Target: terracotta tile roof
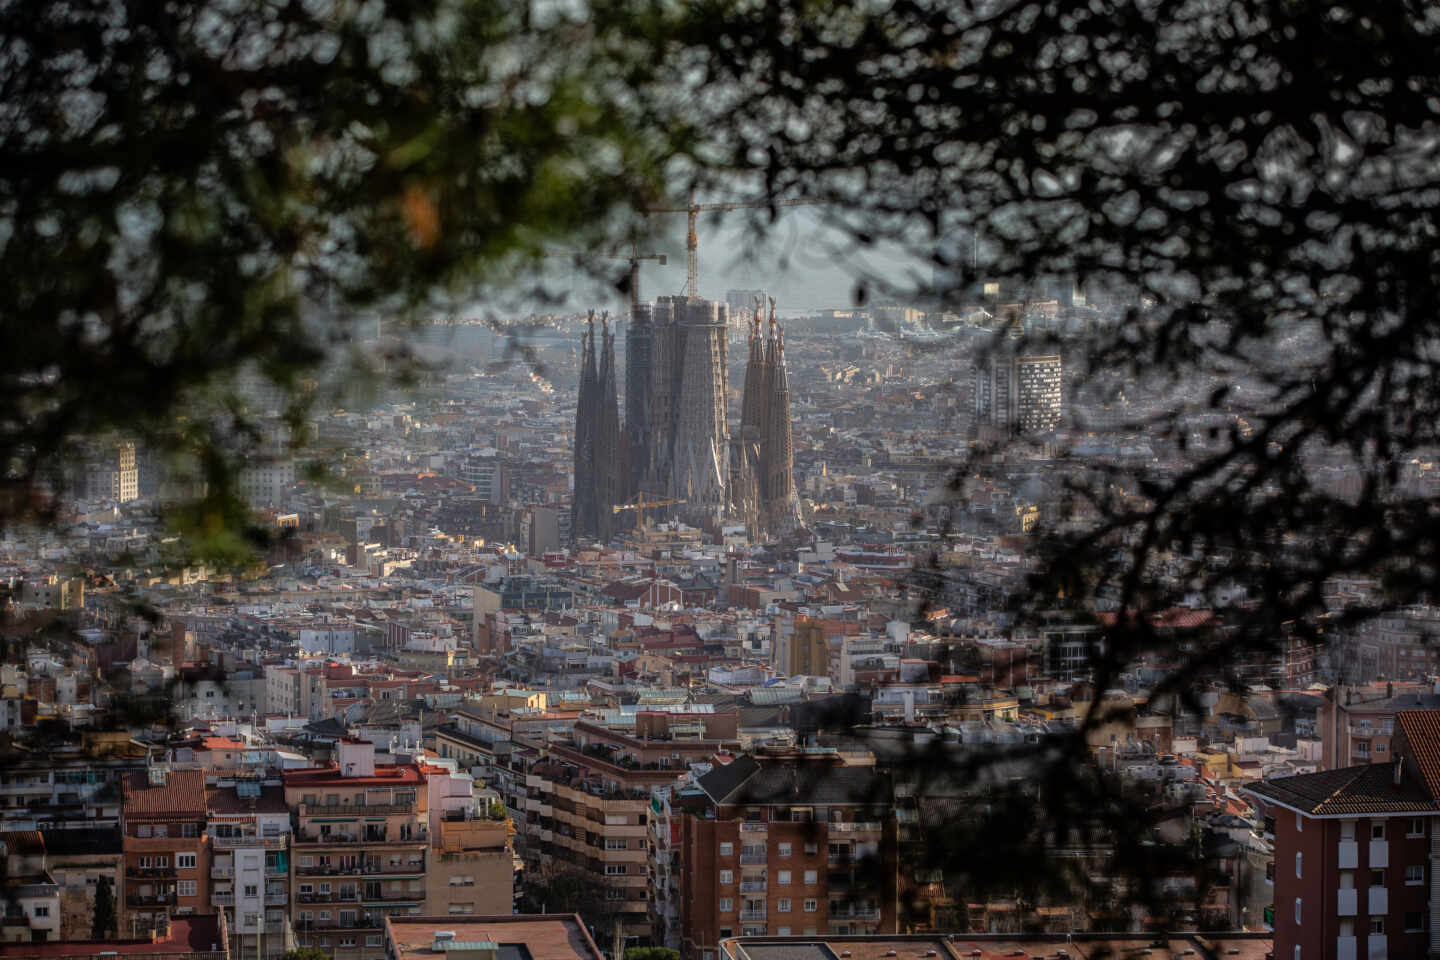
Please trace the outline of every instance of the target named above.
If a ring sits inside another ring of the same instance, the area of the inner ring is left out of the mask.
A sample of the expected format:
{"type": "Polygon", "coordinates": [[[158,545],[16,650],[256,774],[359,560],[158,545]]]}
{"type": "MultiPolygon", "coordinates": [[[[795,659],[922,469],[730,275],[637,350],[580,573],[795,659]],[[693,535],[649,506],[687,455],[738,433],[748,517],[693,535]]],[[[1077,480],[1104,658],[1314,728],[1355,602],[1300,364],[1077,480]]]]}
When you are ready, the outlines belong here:
{"type": "Polygon", "coordinates": [[[1253,795],[1273,800],[1313,815],[1420,812],[1440,809],[1425,785],[1405,776],[1397,787],[1394,782],[1394,766],[1389,763],[1376,763],[1250,783],[1244,788],[1253,795]]]}
{"type": "Polygon", "coordinates": [[[461,942],[491,942],[499,944],[524,944],[533,960],[601,960],[601,954],[578,916],[573,913],[481,917],[387,917],[386,924],[393,937],[400,960],[410,957],[443,957],[444,953],[432,950],[436,931],[454,932],[454,940],[461,942]]]}
{"type": "Polygon", "coordinates": [[[43,834],[37,830],[15,831],[0,832],[0,843],[4,844],[8,853],[12,854],[27,855],[42,854],[46,852],[46,847],[43,834]]]}
{"type": "Polygon", "coordinates": [[[124,783],[124,809],[126,817],[163,815],[205,817],[206,807],[205,774],[201,770],[169,771],[163,784],[151,785],[145,772],[135,772],[128,775],[124,783]]]}
{"type": "Polygon", "coordinates": [[[1396,713],[1396,722],[1404,736],[1405,747],[1419,772],[1432,797],[1440,801],[1440,710],[1407,710],[1396,713]]]}
{"type": "Polygon", "coordinates": [[[254,813],[286,813],[289,809],[285,801],[283,787],[267,786],[262,788],[260,797],[254,800],[238,797],[236,787],[208,788],[206,803],[209,813],[215,815],[240,815],[254,813]]]}

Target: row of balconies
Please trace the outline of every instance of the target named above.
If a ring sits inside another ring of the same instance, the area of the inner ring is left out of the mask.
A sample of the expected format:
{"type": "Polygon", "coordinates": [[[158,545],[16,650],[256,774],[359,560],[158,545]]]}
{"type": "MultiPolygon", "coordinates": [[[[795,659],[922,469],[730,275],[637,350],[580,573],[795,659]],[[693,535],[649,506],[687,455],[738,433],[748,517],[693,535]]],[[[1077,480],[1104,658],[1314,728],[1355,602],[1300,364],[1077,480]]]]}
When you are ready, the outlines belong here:
{"type": "Polygon", "coordinates": [[[375,875],[424,875],[426,864],[423,861],[399,865],[381,864],[369,861],[365,865],[352,867],[328,865],[296,866],[295,870],[296,876],[348,876],[361,877],[375,875]]]}
{"type": "Polygon", "coordinates": [[[211,834],[211,842],[216,848],[229,849],[248,847],[259,847],[272,850],[284,850],[287,845],[287,835],[265,836],[232,836],[224,837],[211,834]]]}
{"type": "Polygon", "coordinates": [[[406,815],[415,813],[417,805],[413,803],[391,804],[307,804],[301,803],[298,815],[302,819],[308,816],[363,816],[406,815]]]}
{"type": "Polygon", "coordinates": [[[388,834],[364,834],[332,833],[321,835],[313,835],[297,834],[293,840],[297,844],[323,846],[338,845],[393,843],[414,844],[428,842],[428,832],[422,829],[413,831],[410,837],[392,836],[388,834]]]}

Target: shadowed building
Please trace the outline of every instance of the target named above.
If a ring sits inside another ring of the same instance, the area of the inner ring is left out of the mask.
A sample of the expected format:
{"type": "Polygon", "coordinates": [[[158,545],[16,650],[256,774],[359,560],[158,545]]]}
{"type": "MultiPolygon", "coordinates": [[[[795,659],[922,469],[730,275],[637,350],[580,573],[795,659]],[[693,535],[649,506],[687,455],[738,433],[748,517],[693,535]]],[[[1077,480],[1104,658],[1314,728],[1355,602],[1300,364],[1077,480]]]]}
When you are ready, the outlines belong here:
{"type": "Polygon", "coordinates": [[[767,330],[762,332],[763,307],[757,299],[749,342],[749,354],[742,398],[742,419],[732,459],[731,510],[746,523],[747,534],[753,539],[772,537],[800,525],[800,511],[793,481],[793,447],[783,333],[776,320],[773,299],[767,330]]]}

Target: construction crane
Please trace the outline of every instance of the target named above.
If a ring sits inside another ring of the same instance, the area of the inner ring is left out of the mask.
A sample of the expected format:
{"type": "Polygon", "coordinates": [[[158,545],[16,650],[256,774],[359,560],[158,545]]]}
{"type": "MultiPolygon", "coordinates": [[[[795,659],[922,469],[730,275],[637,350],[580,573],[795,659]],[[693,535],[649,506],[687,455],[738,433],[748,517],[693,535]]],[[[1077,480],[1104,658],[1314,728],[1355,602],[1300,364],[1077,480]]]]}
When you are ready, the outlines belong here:
{"type": "Polygon", "coordinates": [[[569,257],[579,261],[587,259],[627,260],[630,264],[630,276],[629,280],[631,307],[630,318],[633,322],[640,300],[639,267],[641,260],[655,260],[662,266],[667,264],[667,254],[653,254],[639,255],[637,246],[633,245],[631,255],[615,253],[607,254],[586,254],[564,251],[548,252],[542,255],[547,258],[562,257],[569,257]]]}
{"type": "Polygon", "coordinates": [[[633,498],[632,502],[612,506],[612,513],[617,514],[628,509],[636,511],[637,523],[637,529],[644,529],[644,513],[646,509],[682,504],[687,502],[683,499],[668,498],[656,499],[647,499],[643,489],[633,498]]]}
{"type": "Polygon", "coordinates": [[[645,209],[646,214],[673,213],[686,213],[688,217],[687,247],[688,261],[686,286],[683,293],[689,300],[700,300],[698,285],[698,233],[697,229],[698,215],[702,212],[726,212],[738,209],[746,209],[811,205],[820,201],[805,199],[723,201],[707,203],[696,203],[693,187],[689,194],[688,204],[683,207],[650,207],[645,209]]]}

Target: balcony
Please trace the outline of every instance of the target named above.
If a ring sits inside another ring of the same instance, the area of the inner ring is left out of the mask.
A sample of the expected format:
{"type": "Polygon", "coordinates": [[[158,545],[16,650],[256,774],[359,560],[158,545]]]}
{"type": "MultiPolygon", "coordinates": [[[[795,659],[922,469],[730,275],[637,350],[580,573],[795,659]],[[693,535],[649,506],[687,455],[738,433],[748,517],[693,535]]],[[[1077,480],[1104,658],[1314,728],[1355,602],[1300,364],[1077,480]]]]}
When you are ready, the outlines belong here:
{"type": "Polygon", "coordinates": [[[415,844],[428,842],[428,831],[417,830],[408,838],[387,835],[344,834],[336,833],[320,835],[311,835],[299,834],[293,839],[296,844],[320,846],[344,846],[360,844],[396,843],[415,844]]]}
{"type": "Polygon", "coordinates": [[[1387,937],[1382,934],[1370,934],[1367,939],[1367,960],[1387,960],[1388,955],[1387,950],[1387,937]]]}
{"type": "Polygon", "coordinates": [[[1358,892],[1354,889],[1338,889],[1337,894],[1337,915],[1343,917],[1352,917],[1358,914],[1358,892]]]}
{"type": "Polygon", "coordinates": [[[176,869],[171,867],[141,867],[126,865],[126,877],[146,879],[172,879],[176,877],[176,869]]]}
{"type": "Polygon", "coordinates": [[[1357,960],[1356,955],[1356,937],[1352,936],[1342,936],[1336,938],[1336,960],[1357,960]]]}
{"type": "Polygon", "coordinates": [[[1356,869],[1358,865],[1358,843],[1353,840],[1341,840],[1338,845],[1337,864],[1337,869],[1356,869]]]}
{"type": "Polygon", "coordinates": [[[764,892],[767,888],[766,880],[762,879],[758,880],[742,880],[740,884],[740,893],[764,892]]]}
{"type": "Polygon", "coordinates": [[[235,899],[233,892],[216,892],[212,894],[212,906],[230,907],[234,905],[235,899]]]}
{"type": "Polygon", "coordinates": [[[324,804],[300,804],[299,817],[316,816],[332,817],[345,816],[365,817],[370,816],[405,815],[416,813],[416,803],[404,803],[400,804],[340,804],[336,805],[324,804]]]}
{"type": "Polygon", "coordinates": [[[740,825],[741,832],[752,833],[761,833],[768,832],[768,823],[764,822],[742,822],[740,825]]]}
{"type": "Polygon", "coordinates": [[[741,853],[740,860],[741,865],[763,865],[767,863],[767,857],[765,853],[748,853],[750,854],[741,853]]]}
{"type": "Polygon", "coordinates": [[[878,832],[883,829],[883,824],[879,822],[847,822],[837,823],[833,822],[828,825],[829,831],[833,833],[878,832]]]}
{"type": "Polygon", "coordinates": [[[270,906],[278,906],[288,904],[288,892],[282,888],[276,890],[267,890],[265,894],[264,901],[265,905],[270,906]]]}
{"type": "Polygon", "coordinates": [[[269,836],[234,836],[224,837],[211,835],[211,842],[216,848],[225,849],[230,849],[246,847],[261,847],[268,850],[282,850],[286,848],[287,835],[269,836]]]}
{"type": "Polygon", "coordinates": [[[1388,841],[1371,839],[1369,846],[1369,855],[1368,866],[1372,869],[1388,867],[1388,841]]]}
{"type": "Polygon", "coordinates": [[[1383,886],[1371,886],[1368,891],[1368,913],[1373,916],[1382,916],[1388,913],[1388,889],[1383,886]]]}
{"type": "Polygon", "coordinates": [[[228,866],[218,866],[212,866],[210,874],[212,879],[228,880],[233,878],[234,871],[232,867],[228,866]]]}
{"type": "Polygon", "coordinates": [[[745,908],[740,911],[739,917],[742,922],[747,922],[751,921],[762,922],[766,921],[766,909],[762,907],[758,909],[750,908],[745,908]]]}
{"type": "Polygon", "coordinates": [[[128,894],[126,900],[128,905],[134,907],[174,906],[177,901],[176,895],[171,893],[145,895],[139,894],[128,894]]]}

